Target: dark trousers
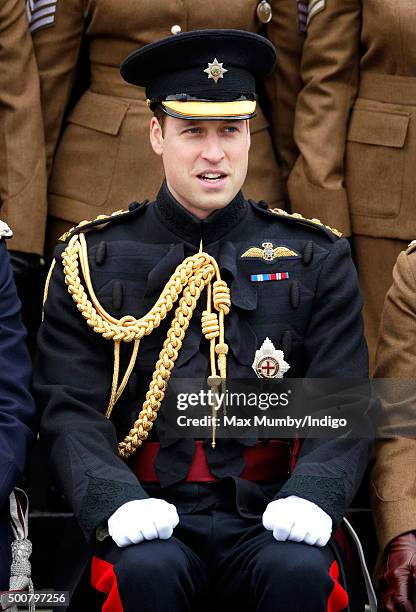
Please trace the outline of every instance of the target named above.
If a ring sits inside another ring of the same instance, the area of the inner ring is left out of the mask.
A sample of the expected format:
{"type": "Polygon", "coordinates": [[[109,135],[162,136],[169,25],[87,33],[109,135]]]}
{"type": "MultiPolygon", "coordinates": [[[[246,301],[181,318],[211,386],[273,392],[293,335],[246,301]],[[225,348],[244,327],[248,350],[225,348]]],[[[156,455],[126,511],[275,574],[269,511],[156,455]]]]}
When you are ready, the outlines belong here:
{"type": "Polygon", "coordinates": [[[120,549],[109,538],[97,548],[92,565],[92,585],[105,596],[102,612],[200,612],[211,609],[217,611],[236,609],[240,612],[275,612],[279,610],[294,612],[337,612],[345,609],[348,597],[338,577],[340,567],[335,559],[332,545],[321,548],[293,542],[277,542],[270,531],[266,531],[259,520],[243,518],[231,510],[208,509],[199,513],[180,516],[180,522],[170,540],[154,540],[120,549]]]}
{"type": "Polygon", "coordinates": [[[0,590],[7,590],[9,587],[10,568],[11,560],[11,549],[12,533],[11,531],[8,513],[8,508],[2,508],[0,511],[0,590]]]}

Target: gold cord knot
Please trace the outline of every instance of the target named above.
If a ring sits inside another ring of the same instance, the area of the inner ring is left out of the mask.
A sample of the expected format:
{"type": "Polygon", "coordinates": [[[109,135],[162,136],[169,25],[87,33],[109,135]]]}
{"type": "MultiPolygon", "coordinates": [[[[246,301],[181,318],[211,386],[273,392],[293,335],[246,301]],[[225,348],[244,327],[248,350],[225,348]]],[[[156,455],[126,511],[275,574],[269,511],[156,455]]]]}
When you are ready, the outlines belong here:
{"type": "Polygon", "coordinates": [[[204,311],[201,320],[201,324],[202,332],[206,339],[210,340],[219,336],[220,331],[218,317],[217,313],[207,312],[209,311],[204,311]]]}
{"type": "Polygon", "coordinates": [[[230,290],[225,281],[221,280],[216,280],[213,284],[213,299],[215,310],[222,311],[225,315],[229,313],[231,304],[230,290]]]}
{"type": "Polygon", "coordinates": [[[218,344],[215,349],[216,354],[219,355],[227,355],[229,347],[228,346],[226,343],[221,343],[223,344],[218,344]]]}

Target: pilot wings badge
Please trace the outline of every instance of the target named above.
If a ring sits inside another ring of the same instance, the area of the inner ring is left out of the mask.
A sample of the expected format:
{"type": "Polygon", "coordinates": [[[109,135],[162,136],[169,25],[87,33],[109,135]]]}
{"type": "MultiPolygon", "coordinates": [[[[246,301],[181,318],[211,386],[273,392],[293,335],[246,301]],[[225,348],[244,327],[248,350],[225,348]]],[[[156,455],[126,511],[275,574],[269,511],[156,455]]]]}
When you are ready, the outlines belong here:
{"type": "Polygon", "coordinates": [[[280,246],[274,247],[272,242],[262,242],[262,248],[256,247],[252,247],[245,251],[241,256],[241,258],[250,258],[261,259],[266,262],[272,262],[279,258],[286,257],[296,257],[300,254],[292,250],[285,246],[280,246]]]}
{"type": "Polygon", "coordinates": [[[283,378],[284,374],[290,369],[290,365],[285,360],[283,351],[275,348],[271,340],[267,336],[259,350],[256,351],[254,360],[252,367],[256,374],[260,378],[283,378]]]}

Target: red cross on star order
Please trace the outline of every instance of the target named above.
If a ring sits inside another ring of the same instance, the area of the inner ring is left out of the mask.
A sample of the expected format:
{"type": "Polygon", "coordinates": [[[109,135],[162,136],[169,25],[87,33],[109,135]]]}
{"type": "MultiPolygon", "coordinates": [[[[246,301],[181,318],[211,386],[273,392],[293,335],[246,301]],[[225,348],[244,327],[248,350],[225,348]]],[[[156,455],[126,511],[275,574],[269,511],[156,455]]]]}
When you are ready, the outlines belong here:
{"type": "Polygon", "coordinates": [[[270,378],[274,376],[278,370],[279,368],[277,363],[274,359],[266,358],[259,363],[259,367],[258,368],[264,376],[265,377],[270,378]]]}

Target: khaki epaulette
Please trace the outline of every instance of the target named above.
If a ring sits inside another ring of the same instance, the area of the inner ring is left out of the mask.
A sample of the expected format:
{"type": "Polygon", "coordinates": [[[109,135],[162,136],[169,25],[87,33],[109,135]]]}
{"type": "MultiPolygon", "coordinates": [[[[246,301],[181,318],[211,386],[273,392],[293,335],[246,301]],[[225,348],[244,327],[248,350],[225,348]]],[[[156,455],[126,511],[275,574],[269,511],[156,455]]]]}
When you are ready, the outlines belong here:
{"type": "Polygon", "coordinates": [[[148,199],[143,202],[132,202],[127,209],[118,210],[108,215],[101,214],[92,220],[83,220],[75,226],[71,228],[60,237],[59,240],[65,242],[80,230],[84,233],[93,229],[102,229],[112,222],[144,208],[148,203],[148,199]]]}
{"type": "Polygon", "coordinates": [[[336,229],[324,224],[321,220],[316,218],[308,219],[299,213],[291,213],[279,208],[269,208],[265,201],[256,202],[250,199],[249,201],[257,211],[267,214],[271,218],[279,218],[283,220],[292,221],[322,232],[323,233],[332,240],[337,239],[342,237],[342,233],[336,229]]]}

